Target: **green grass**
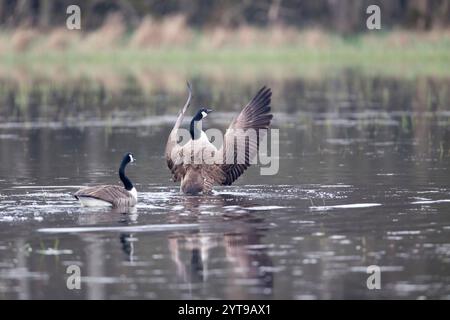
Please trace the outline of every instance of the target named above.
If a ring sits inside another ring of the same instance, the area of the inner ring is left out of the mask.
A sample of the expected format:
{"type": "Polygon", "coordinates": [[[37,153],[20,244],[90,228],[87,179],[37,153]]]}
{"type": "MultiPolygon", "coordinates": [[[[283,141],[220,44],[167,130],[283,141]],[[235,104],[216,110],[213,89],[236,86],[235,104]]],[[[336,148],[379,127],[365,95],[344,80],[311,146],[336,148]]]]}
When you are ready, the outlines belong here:
{"type": "Polygon", "coordinates": [[[121,73],[144,68],[156,70],[178,70],[189,73],[215,71],[227,73],[253,72],[299,74],[330,72],[350,68],[373,74],[383,74],[401,77],[408,77],[420,75],[450,76],[450,39],[444,36],[441,41],[425,41],[420,38],[409,43],[404,47],[389,44],[388,34],[382,34],[375,37],[361,36],[345,39],[329,36],[324,47],[311,48],[300,44],[284,45],[277,48],[254,45],[242,47],[233,43],[221,49],[203,49],[195,42],[187,46],[176,46],[157,49],[132,49],[124,43],[106,50],[84,49],[73,46],[63,51],[37,50],[32,48],[24,52],[15,52],[8,50],[0,55],[0,70],[6,71],[22,68],[38,73],[58,68],[66,70],[69,74],[81,72],[92,73],[105,68],[113,72],[121,73]]]}

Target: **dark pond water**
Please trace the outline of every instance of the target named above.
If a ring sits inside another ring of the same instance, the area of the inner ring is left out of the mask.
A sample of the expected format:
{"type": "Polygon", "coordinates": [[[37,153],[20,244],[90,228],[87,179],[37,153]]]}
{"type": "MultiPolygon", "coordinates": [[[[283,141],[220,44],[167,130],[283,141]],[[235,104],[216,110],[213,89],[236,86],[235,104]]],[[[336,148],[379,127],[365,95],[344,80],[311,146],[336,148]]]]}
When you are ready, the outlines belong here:
{"type": "Polygon", "coordinates": [[[233,299],[450,298],[450,79],[427,77],[408,79],[362,75],[356,72],[347,71],[326,77],[292,77],[271,81],[260,75],[253,79],[193,77],[194,106],[207,105],[216,109],[207,122],[210,127],[225,127],[231,118],[262,84],[273,87],[274,126],[280,130],[279,173],[272,176],[261,176],[258,168],[251,168],[234,186],[217,188],[212,196],[188,197],[179,194],[177,185],[171,182],[163,157],[166,139],[179,109],[186,97],[183,78],[172,80],[178,84],[171,87],[161,82],[144,89],[134,77],[122,79],[121,85],[82,79],[66,82],[36,79],[23,84],[0,78],[0,299],[56,298],[109,299],[121,298],[180,299],[233,299]],[[117,166],[123,154],[131,150],[139,161],[127,171],[140,193],[137,209],[129,213],[81,208],[70,195],[80,186],[101,183],[118,183],[117,166]],[[381,267],[381,290],[369,290],[366,284],[370,264],[381,267]],[[67,289],[67,267],[78,264],[81,272],[81,289],[67,289]]]}

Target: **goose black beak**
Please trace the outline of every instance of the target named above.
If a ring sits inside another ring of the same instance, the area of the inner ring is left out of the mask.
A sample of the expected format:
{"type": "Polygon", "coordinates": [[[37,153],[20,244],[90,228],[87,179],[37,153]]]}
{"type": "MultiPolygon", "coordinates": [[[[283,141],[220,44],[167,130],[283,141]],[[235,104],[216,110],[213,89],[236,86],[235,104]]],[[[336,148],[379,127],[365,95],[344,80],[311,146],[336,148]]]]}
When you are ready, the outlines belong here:
{"type": "Polygon", "coordinates": [[[214,111],[212,109],[208,109],[206,110],[207,114],[208,114],[214,111]]]}

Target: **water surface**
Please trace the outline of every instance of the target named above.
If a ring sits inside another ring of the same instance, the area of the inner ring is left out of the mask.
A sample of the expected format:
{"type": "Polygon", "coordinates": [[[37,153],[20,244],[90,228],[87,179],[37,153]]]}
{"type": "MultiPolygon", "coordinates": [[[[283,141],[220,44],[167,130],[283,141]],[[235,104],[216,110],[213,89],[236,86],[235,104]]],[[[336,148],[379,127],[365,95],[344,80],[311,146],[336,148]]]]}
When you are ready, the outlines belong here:
{"type": "Polygon", "coordinates": [[[274,127],[280,129],[280,170],[276,176],[260,176],[258,168],[252,168],[232,187],[217,187],[213,195],[197,197],[180,195],[178,185],[172,183],[163,156],[166,139],[186,95],[182,78],[173,80],[181,85],[171,87],[161,82],[146,88],[141,85],[157,79],[126,78],[116,81],[80,80],[60,83],[51,79],[34,79],[24,84],[0,78],[0,298],[27,299],[69,298],[94,299],[140,298],[159,299],[235,299],[450,298],[450,129],[450,79],[426,77],[409,79],[363,75],[353,70],[328,76],[302,78],[298,76],[270,81],[268,77],[257,76],[253,79],[223,79],[196,76],[192,80],[195,94],[193,106],[206,105],[216,110],[207,121],[209,127],[224,128],[261,85],[267,84],[273,88],[274,127]],[[80,208],[71,195],[79,186],[119,182],[116,173],[122,154],[132,151],[138,162],[127,169],[139,192],[139,206],[128,212],[80,208]],[[381,266],[381,290],[368,290],[366,268],[370,265],[381,266]],[[81,290],[69,290],[66,285],[69,265],[81,266],[81,290]]]}

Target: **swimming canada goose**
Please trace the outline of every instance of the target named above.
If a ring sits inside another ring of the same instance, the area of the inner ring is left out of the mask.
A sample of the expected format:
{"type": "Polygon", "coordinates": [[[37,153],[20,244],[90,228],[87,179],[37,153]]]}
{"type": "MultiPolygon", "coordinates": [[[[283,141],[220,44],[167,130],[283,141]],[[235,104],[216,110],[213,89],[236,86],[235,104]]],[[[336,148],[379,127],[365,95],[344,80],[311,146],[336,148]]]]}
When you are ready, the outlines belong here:
{"type": "Polygon", "coordinates": [[[213,110],[202,108],[193,116],[190,125],[190,132],[191,140],[181,147],[177,142],[178,136],[178,130],[181,124],[192,97],[192,91],[188,82],[189,96],[177,119],[166,144],[166,158],[167,164],[173,175],[173,181],[180,182],[180,188],[183,193],[188,194],[209,193],[214,185],[231,185],[250,165],[250,161],[255,158],[259,148],[259,129],[267,129],[273,117],[270,106],[272,93],[270,88],[263,87],[232,122],[223,138],[223,145],[218,149],[209,141],[206,135],[201,129],[201,121],[213,110]],[[245,137],[241,137],[235,132],[242,132],[253,128],[257,133],[257,138],[247,142],[244,155],[238,153],[235,141],[245,137]],[[197,156],[205,154],[216,154],[221,161],[206,163],[200,163],[193,161],[185,161],[185,159],[193,159],[197,156]],[[231,163],[227,159],[234,159],[231,163]]]}
{"type": "Polygon", "coordinates": [[[75,198],[80,201],[82,205],[90,207],[99,206],[126,207],[131,207],[137,204],[137,192],[130,180],[125,174],[125,168],[128,163],[132,163],[136,160],[131,153],[126,153],[122,161],[119,170],[119,176],[124,186],[112,185],[102,185],[82,188],[74,194],[75,198]]]}

